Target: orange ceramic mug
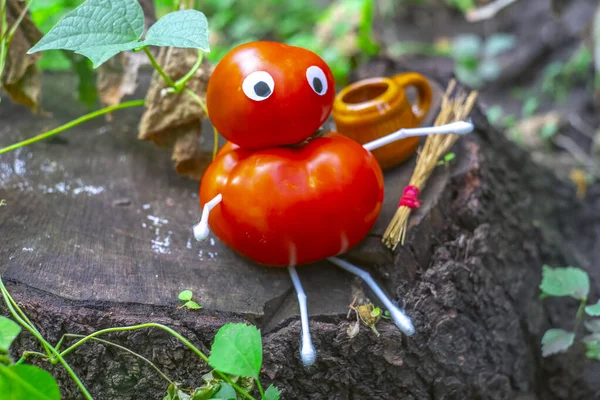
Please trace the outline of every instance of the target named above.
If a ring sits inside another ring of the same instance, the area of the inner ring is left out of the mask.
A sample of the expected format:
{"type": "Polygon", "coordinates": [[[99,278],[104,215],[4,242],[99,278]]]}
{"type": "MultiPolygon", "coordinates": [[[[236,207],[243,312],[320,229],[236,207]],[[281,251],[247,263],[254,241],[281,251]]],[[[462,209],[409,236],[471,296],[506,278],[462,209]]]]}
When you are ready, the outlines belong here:
{"type": "MultiPolygon", "coordinates": [[[[339,92],[335,99],[332,114],[338,132],[362,144],[372,141],[403,128],[411,128],[418,127],[430,108],[432,97],[432,90],[426,78],[418,73],[411,72],[397,75],[391,78],[380,77],[361,80],[350,85],[339,92]],[[416,88],[418,95],[415,103],[411,105],[406,96],[405,89],[412,86],[416,88]]],[[[383,170],[406,161],[416,150],[419,143],[419,137],[411,137],[394,142],[372,151],[383,170]]]]}

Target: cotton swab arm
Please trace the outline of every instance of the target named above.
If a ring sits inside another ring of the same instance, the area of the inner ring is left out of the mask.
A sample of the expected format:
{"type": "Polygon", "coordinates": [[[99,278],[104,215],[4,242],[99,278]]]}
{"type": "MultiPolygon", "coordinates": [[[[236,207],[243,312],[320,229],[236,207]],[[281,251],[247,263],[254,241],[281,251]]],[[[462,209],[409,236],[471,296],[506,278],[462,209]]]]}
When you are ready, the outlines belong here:
{"type": "Polygon", "coordinates": [[[395,141],[409,137],[420,136],[424,136],[434,134],[453,134],[464,135],[472,132],[474,128],[473,124],[469,121],[459,121],[437,126],[416,128],[405,128],[370,142],[363,145],[364,148],[370,151],[382,147],[395,141]]]}
{"type": "Polygon", "coordinates": [[[309,328],[307,305],[307,298],[302,286],[300,279],[294,266],[289,266],[288,269],[289,273],[297,294],[300,309],[302,328],[302,337],[300,354],[302,361],[305,366],[310,366],[314,364],[316,360],[316,351],[312,343],[309,328]]]}
{"type": "Polygon", "coordinates": [[[194,236],[197,241],[202,241],[206,239],[210,233],[210,229],[208,224],[208,220],[209,216],[211,210],[222,201],[222,195],[218,194],[212,199],[204,205],[200,222],[196,224],[193,228],[194,236]]]}
{"type": "Polygon", "coordinates": [[[383,304],[390,314],[391,318],[399,329],[408,336],[412,336],[415,332],[415,329],[409,317],[399,308],[393,303],[367,271],[361,269],[346,261],[336,257],[331,257],[327,259],[337,266],[363,279],[383,304]]]}

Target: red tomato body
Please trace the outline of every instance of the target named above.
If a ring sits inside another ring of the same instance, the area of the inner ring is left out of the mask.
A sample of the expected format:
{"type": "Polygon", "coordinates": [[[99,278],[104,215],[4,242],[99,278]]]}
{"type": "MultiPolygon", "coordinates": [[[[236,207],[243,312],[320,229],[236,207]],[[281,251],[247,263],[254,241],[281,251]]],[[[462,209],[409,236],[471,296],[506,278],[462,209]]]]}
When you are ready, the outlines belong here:
{"type": "Polygon", "coordinates": [[[241,45],[227,53],[218,63],[211,75],[207,89],[207,107],[211,122],[225,139],[244,148],[251,149],[258,149],[299,143],[312,136],[326,120],[332,109],[335,92],[335,86],[333,76],[329,67],[318,55],[306,49],[281,43],[260,41],[241,45]]]}
{"type": "Polygon", "coordinates": [[[384,184],[382,172],[375,158],[358,143],[337,133],[330,132],[320,137],[313,139],[301,147],[281,147],[252,151],[228,143],[206,171],[201,183],[200,200],[202,206],[220,193],[223,200],[210,213],[209,224],[215,235],[228,246],[242,255],[260,264],[271,266],[283,266],[306,264],[345,252],[359,243],[373,227],[381,210],[384,184]]]}

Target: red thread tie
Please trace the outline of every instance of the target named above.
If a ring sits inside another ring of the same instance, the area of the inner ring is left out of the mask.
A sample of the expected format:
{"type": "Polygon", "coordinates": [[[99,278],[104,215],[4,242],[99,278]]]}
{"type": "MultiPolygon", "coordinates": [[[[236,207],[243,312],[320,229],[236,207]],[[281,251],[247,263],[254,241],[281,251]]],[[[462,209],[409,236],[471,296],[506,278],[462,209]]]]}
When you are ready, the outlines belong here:
{"type": "Polygon", "coordinates": [[[420,192],[419,188],[413,185],[408,185],[404,190],[398,206],[404,206],[412,209],[420,207],[421,203],[418,199],[420,192]]]}

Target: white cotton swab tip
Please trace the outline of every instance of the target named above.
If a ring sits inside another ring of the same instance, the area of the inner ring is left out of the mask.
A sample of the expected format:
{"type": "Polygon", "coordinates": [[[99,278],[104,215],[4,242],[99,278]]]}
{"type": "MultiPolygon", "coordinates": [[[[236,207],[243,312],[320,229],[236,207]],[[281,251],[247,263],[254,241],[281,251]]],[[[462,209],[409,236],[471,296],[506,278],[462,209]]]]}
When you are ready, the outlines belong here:
{"type": "Polygon", "coordinates": [[[211,210],[218,204],[222,201],[222,195],[218,194],[212,199],[204,205],[200,222],[193,226],[193,230],[194,236],[197,241],[203,241],[209,236],[210,230],[208,222],[209,215],[211,210]]]}

